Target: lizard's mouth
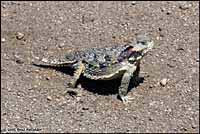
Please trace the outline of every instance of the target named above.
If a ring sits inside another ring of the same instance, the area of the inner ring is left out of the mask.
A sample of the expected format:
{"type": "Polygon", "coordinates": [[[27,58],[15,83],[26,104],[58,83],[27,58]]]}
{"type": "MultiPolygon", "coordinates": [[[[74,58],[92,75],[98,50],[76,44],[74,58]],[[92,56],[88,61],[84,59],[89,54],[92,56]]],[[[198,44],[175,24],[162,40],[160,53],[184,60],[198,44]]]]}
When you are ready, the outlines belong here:
{"type": "Polygon", "coordinates": [[[149,51],[149,50],[153,48],[154,44],[154,42],[152,41],[148,41],[150,42],[142,43],[138,43],[137,45],[130,49],[130,51],[135,52],[140,52],[144,54],[149,51]]]}

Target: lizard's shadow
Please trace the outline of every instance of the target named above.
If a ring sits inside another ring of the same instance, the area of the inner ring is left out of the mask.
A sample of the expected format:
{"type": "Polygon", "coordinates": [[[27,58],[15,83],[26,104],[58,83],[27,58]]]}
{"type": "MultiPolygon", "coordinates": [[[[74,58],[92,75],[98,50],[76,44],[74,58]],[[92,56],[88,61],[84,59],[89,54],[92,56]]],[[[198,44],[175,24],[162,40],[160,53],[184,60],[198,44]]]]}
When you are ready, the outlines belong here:
{"type": "MultiPolygon", "coordinates": [[[[100,95],[105,95],[118,94],[118,90],[121,82],[121,78],[111,80],[105,81],[107,80],[93,80],[83,77],[81,77],[80,81],[79,79],[79,84],[81,84],[82,88],[91,92],[96,93],[100,95]]],[[[131,79],[128,90],[129,91],[135,87],[136,87],[141,83],[143,83],[144,79],[144,77],[139,77],[139,80],[137,82],[133,80],[135,79],[133,78],[131,78],[131,79]]]]}
{"type": "MultiPolygon", "coordinates": [[[[121,78],[119,78],[112,80],[93,80],[86,78],[82,76],[81,76],[79,80],[78,79],[78,84],[81,84],[82,88],[91,92],[96,93],[100,95],[105,95],[116,94],[118,93],[118,89],[120,85],[121,81],[121,78]]],[[[139,80],[135,81],[134,77],[132,77],[129,86],[128,91],[129,91],[135,87],[136,87],[141,83],[143,83],[144,79],[144,77],[138,77],[138,79],[139,80]]],[[[62,67],[60,68],[53,68],[57,71],[58,71],[62,72],[71,76],[73,76],[74,70],[71,68],[62,67]]]]}

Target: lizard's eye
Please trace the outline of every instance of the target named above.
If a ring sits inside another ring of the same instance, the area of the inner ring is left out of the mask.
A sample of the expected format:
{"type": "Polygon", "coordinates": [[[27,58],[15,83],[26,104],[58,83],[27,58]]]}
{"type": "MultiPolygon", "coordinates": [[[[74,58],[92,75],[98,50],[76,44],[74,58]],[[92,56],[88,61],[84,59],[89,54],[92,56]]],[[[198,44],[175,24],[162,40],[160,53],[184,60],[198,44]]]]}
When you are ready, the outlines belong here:
{"type": "Polygon", "coordinates": [[[139,43],[143,45],[146,45],[146,41],[140,41],[136,42],[139,44],[139,43]]]}

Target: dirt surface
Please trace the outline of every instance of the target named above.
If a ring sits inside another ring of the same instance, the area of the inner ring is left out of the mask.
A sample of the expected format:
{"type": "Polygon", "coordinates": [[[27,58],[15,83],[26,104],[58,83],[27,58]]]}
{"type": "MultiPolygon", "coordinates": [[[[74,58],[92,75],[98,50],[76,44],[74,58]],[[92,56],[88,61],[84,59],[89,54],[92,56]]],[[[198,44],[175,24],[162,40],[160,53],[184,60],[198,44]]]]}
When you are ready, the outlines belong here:
{"type": "Polygon", "coordinates": [[[195,132],[199,132],[199,2],[141,2],[139,1],[113,2],[17,2],[1,2],[1,113],[1,132],[107,132],[195,132]],[[140,76],[144,78],[143,82],[129,92],[128,95],[134,98],[131,103],[125,105],[118,99],[114,93],[104,94],[93,92],[94,89],[87,89],[80,83],[77,88],[71,89],[66,86],[71,77],[70,75],[54,70],[35,67],[30,63],[38,58],[45,58],[49,60],[63,58],[66,53],[76,49],[80,50],[92,47],[106,47],[116,45],[123,45],[128,41],[135,38],[137,34],[148,34],[156,43],[155,48],[142,60],[140,76]],[[162,80],[164,85],[159,84],[162,80]]]}

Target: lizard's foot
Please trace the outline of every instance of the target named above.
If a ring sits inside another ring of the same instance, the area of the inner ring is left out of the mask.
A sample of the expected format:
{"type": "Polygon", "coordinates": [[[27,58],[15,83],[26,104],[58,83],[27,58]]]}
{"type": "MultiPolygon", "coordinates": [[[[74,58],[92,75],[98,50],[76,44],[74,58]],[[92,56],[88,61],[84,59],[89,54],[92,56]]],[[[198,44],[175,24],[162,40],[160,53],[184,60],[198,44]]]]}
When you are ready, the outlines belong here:
{"type": "Polygon", "coordinates": [[[84,64],[81,62],[76,65],[76,69],[73,77],[69,83],[68,84],[69,87],[71,88],[75,88],[77,84],[77,82],[80,77],[82,73],[85,68],[84,64]]]}
{"type": "Polygon", "coordinates": [[[76,86],[76,82],[72,81],[68,83],[68,86],[71,88],[75,88],[76,86]]]}
{"type": "Polygon", "coordinates": [[[120,97],[122,101],[124,104],[129,104],[127,103],[133,102],[131,101],[135,98],[127,96],[126,96],[122,96],[120,97]]]}

